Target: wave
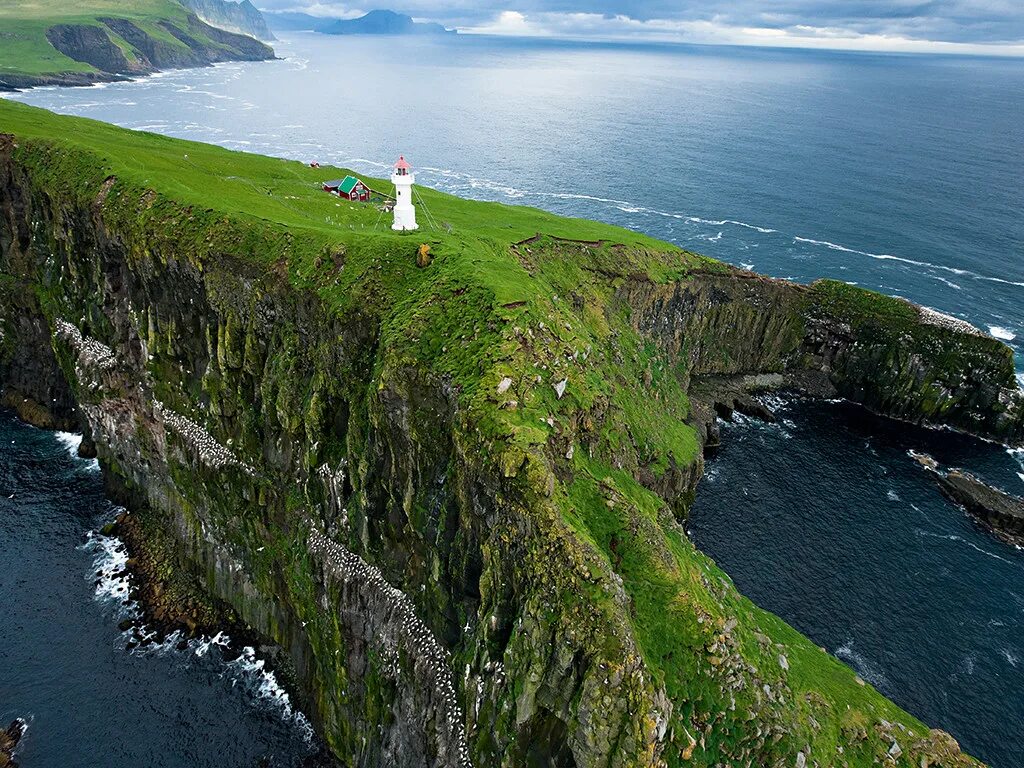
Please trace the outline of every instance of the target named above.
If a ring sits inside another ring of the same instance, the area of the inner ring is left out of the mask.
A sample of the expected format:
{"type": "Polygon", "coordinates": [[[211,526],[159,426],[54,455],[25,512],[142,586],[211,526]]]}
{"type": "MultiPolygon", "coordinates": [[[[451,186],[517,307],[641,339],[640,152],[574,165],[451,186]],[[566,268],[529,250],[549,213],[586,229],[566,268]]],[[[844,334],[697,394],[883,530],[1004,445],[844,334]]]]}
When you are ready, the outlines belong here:
{"type": "Polygon", "coordinates": [[[78,451],[83,439],[83,435],[69,432],[58,431],[53,434],[58,442],[64,446],[68,453],[75,457],[78,457],[78,451]]]}
{"type": "Polygon", "coordinates": [[[990,334],[995,338],[1006,341],[1011,341],[1016,338],[1016,334],[1012,331],[1004,327],[999,326],[989,325],[988,328],[990,334]]]}
{"type": "Polygon", "coordinates": [[[946,540],[965,544],[980,553],[992,558],[1006,563],[1014,566],[1016,563],[989,551],[971,542],[956,534],[937,534],[917,528],[916,532],[919,536],[946,540]]]}
{"type": "Polygon", "coordinates": [[[697,217],[689,216],[685,219],[692,222],[714,226],[733,225],[753,230],[765,234],[777,233],[778,230],[759,226],[738,220],[730,219],[712,220],[704,219],[697,217]]]}
{"type": "Polygon", "coordinates": [[[877,688],[883,688],[888,686],[888,679],[879,667],[854,650],[852,640],[848,640],[835,650],[834,655],[838,658],[848,661],[861,677],[870,682],[877,688]]]}
{"type": "Polygon", "coordinates": [[[97,459],[85,459],[79,456],[78,451],[83,439],[81,434],[58,431],[53,434],[57,440],[67,451],[72,458],[91,471],[99,471],[99,464],[97,459]]]}
{"type": "Polygon", "coordinates": [[[956,290],[963,290],[962,286],[947,279],[941,276],[937,275],[929,275],[927,276],[938,281],[956,290]]]}
{"type": "Polygon", "coordinates": [[[867,257],[879,260],[895,261],[914,266],[945,271],[962,276],[967,276],[975,279],[988,281],[1020,287],[1024,287],[1024,282],[1020,282],[992,276],[980,274],[969,270],[941,265],[888,254],[878,254],[850,248],[829,241],[819,240],[794,235],[794,242],[797,242],[819,246],[838,251],[867,257]]]}
{"type": "Polygon", "coordinates": [[[119,616],[134,618],[138,617],[138,608],[130,598],[130,584],[126,569],[128,558],[127,548],[119,538],[103,535],[95,531],[90,531],[87,535],[86,540],[79,548],[91,553],[93,557],[93,568],[86,578],[96,580],[94,596],[97,601],[112,607],[119,616]]]}
{"type": "Polygon", "coordinates": [[[266,668],[265,660],[257,657],[254,648],[246,646],[235,660],[225,663],[232,678],[232,687],[239,685],[252,696],[275,709],[282,718],[296,726],[308,745],[315,739],[315,733],[311,723],[303,713],[292,706],[289,695],[280,684],[272,671],[266,668]]]}

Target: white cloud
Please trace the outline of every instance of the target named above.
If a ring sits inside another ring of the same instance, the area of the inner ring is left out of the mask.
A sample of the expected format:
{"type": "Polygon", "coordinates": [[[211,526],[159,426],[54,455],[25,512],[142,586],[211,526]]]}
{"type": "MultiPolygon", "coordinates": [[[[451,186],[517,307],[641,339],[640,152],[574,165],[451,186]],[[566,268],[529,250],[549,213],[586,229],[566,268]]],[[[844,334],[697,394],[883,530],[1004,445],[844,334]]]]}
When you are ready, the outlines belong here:
{"type": "Polygon", "coordinates": [[[543,36],[616,41],[643,40],[664,42],[699,43],[894,52],[951,53],[1015,56],[1024,56],[1024,42],[994,43],[960,42],[913,37],[899,32],[864,32],[840,26],[821,26],[805,23],[782,26],[733,25],[716,18],[701,20],[654,19],[640,20],[623,14],[611,15],[577,12],[542,12],[528,13],[505,9],[486,22],[459,26],[459,31],[465,33],[516,36],[543,36]]]}
{"type": "Polygon", "coordinates": [[[537,22],[527,19],[526,15],[517,11],[507,10],[499,13],[492,21],[470,27],[460,28],[459,32],[468,32],[478,34],[484,34],[522,37],[547,35],[552,33],[537,22]]]}

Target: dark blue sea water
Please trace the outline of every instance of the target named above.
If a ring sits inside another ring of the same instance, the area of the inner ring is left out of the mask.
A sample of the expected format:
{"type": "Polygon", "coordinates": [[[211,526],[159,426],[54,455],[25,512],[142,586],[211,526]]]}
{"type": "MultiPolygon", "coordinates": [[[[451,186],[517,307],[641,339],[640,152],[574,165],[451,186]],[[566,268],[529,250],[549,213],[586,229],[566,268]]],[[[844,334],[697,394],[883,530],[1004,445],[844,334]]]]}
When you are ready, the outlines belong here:
{"type": "Polygon", "coordinates": [[[309,724],[293,710],[273,679],[249,654],[227,663],[215,641],[192,641],[186,650],[177,650],[174,638],[161,645],[127,651],[128,635],[119,631],[118,622],[134,613],[126,604],[127,580],[112,576],[123,568],[126,556],[118,542],[93,533],[118,511],[105,498],[96,462],[75,458],[76,437],[32,429],[0,410],[0,722],[3,727],[19,716],[30,725],[16,756],[23,768],[254,768],[258,766],[292,766],[312,751],[309,724]]]}
{"type": "MultiPolygon", "coordinates": [[[[547,40],[336,38],[293,33],[277,45],[282,61],[167,73],[140,82],[74,90],[43,89],[16,97],[29,103],[138,128],[308,161],[332,162],[379,175],[401,153],[412,159],[420,182],[467,196],[526,204],[623,225],[761,272],[802,281],[833,277],[908,298],[972,322],[1020,349],[1024,323],[1024,60],[886,55],[677,46],[586,45],[547,40]]],[[[742,590],[810,635],[928,723],[951,730],[971,750],[1001,768],[1024,763],[1024,553],[994,540],[943,499],[905,452],[912,447],[981,473],[1016,493],[1024,493],[1024,456],[952,434],[922,432],[876,420],[840,405],[788,405],[788,426],[728,428],[724,448],[701,489],[691,524],[696,540],[732,574],[742,590]]]]}
{"type": "Polygon", "coordinates": [[[721,452],[710,462],[688,525],[692,539],[728,572],[740,590],[761,606],[778,614],[854,668],[881,691],[932,726],[950,730],[967,750],[1001,768],[1020,767],[1024,745],[1024,552],[981,529],[962,510],[946,501],[926,471],[907,452],[927,452],[946,466],[967,466],[991,483],[1020,491],[1021,453],[950,432],[921,429],[875,417],[850,404],[780,401],[781,423],[770,425],[748,420],[724,428],[721,452]]]}

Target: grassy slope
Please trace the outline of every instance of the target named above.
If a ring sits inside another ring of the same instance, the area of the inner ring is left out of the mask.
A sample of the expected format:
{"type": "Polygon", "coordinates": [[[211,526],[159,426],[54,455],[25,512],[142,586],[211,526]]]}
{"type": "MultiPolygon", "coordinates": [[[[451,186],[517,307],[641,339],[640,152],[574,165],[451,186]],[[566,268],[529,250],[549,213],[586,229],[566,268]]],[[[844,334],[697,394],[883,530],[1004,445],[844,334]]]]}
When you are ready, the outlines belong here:
{"type": "MultiPolygon", "coordinates": [[[[656,280],[681,279],[692,269],[713,270],[726,267],[639,234],[594,222],[562,218],[534,209],[463,200],[421,187],[420,216],[450,225],[403,236],[391,232],[374,207],[341,201],[319,191],[319,182],[347,173],[119,129],[0,101],[0,131],[17,135],[21,159],[52,192],[91,204],[107,176],[118,177],[103,205],[106,218],[132,242],[166,245],[164,251],[190,255],[198,264],[227,252],[287,274],[296,287],[313,290],[342,313],[360,304],[382,317],[382,348],[398,359],[452,379],[486,449],[511,476],[535,462],[553,461],[549,446],[563,424],[601,403],[605,427],[593,456],[578,447],[572,460],[573,480],[558,485],[551,497],[568,528],[618,574],[633,601],[632,626],[648,664],[677,703],[677,714],[691,724],[718,712],[724,719],[692,756],[700,763],[713,763],[729,750],[743,721],[728,715],[729,698],[715,679],[710,647],[728,618],[740,620],[734,634],[743,659],[768,680],[787,680],[792,695],[786,706],[799,713],[789,738],[797,749],[807,744],[820,764],[872,765],[890,748],[891,730],[879,722],[899,723],[920,739],[928,730],[778,618],[759,609],[737,593],[728,577],[686,539],[660,497],[638,484],[630,473],[612,467],[630,452],[658,474],[672,461],[684,466],[696,458],[698,441],[687,423],[687,395],[651,349],[632,333],[610,296],[616,274],[646,273],[656,280]],[[548,240],[509,248],[537,234],[603,243],[560,253],[561,244],[548,240]],[[435,260],[429,269],[415,268],[415,250],[429,242],[435,260]],[[566,396],[558,400],[552,386],[568,376],[566,396]],[[514,382],[507,392],[497,395],[498,382],[507,376],[514,382]],[[791,670],[784,676],[778,656],[784,653],[791,670]]],[[[391,191],[388,182],[366,179],[376,189],[391,191]]]]}
{"type": "MultiPolygon", "coordinates": [[[[48,75],[69,72],[97,72],[91,65],[71,59],[55,49],[46,38],[46,30],[56,24],[76,24],[100,26],[99,18],[112,17],[130,19],[151,36],[174,46],[184,48],[183,44],[156,23],[163,20],[174,22],[185,30],[188,11],[174,0],[0,0],[0,74],[48,75]]],[[[107,30],[111,39],[132,59],[131,47],[121,38],[107,30]]]]}

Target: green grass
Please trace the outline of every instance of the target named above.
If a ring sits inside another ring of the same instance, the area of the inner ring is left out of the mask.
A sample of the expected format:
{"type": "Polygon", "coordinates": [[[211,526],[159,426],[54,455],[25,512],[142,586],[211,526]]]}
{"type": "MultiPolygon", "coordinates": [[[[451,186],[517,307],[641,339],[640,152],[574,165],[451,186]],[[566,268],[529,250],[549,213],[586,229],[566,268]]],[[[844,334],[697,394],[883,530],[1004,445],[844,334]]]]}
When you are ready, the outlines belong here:
{"type": "MultiPolygon", "coordinates": [[[[578,580],[567,562],[560,562],[544,576],[560,581],[567,616],[582,605],[581,622],[599,614],[627,624],[648,668],[673,698],[675,743],[685,746],[684,732],[704,741],[692,754],[698,764],[712,764],[751,748],[747,714],[758,710],[759,723],[777,723],[786,733],[759,755],[788,756],[809,745],[818,764],[872,765],[883,760],[896,723],[922,738],[927,729],[789,626],[741,597],[726,576],[686,538],[664,499],[636,481],[641,472],[655,477],[698,460],[699,444],[688,417],[685,377],[630,326],[629,311],[615,295],[616,287],[631,277],[659,283],[729,267],[634,232],[590,221],[562,218],[536,209],[465,200],[421,187],[420,232],[393,234],[388,216],[370,205],[342,201],[321,191],[320,182],[350,173],[136,132],[0,101],[0,131],[16,135],[18,160],[39,187],[78,211],[101,205],[105,224],[131,249],[132,260],[189,258],[199,270],[224,258],[237,259],[313,293],[340,315],[366,316],[380,323],[380,372],[399,377],[411,369],[450,385],[467,425],[466,447],[555,508],[574,559],[597,558],[620,582],[630,605],[619,606],[605,580],[578,580]],[[737,691],[733,708],[724,680],[729,663],[755,666],[753,679],[785,693],[786,703],[760,709],[758,685],[737,691]],[[434,260],[428,268],[417,268],[414,255],[420,243],[429,243],[434,260]],[[731,618],[737,621],[726,653],[711,652],[731,618]],[[565,378],[569,384],[560,399],[554,386],[565,378]],[[779,656],[787,657],[790,671],[784,675],[779,656]]],[[[814,292],[811,303],[857,322],[908,321],[904,304],[828,283],[814,292]]],[[[315,405],[285,389],[267,393],[283,423],[296,430],[315,405]]],[[[290,349],[275,360],[282,382],[299,349],[290,349]]],[[[363,177],[376,191],[393,193],[389,181],[363,177]]],[[[668,764],[681,765],[683,751],[668,749],[668,764]]],[[[906,762],[918,757],[902,735],[906,762]]],[[[225,355],[244,341],[224,339],[225,355]]]]}
{"type": "MultiPolygon", "coordinates": [[[[182,43],[158,25],[158,21],[169,21],[185,29],[188,11],[173,0],[0,0],[0,75],[50,75],[64,73],[93,73],[98,71],[90,65],[67,57],[52,46],[46,36],[47,29],[57,24],[90,25],[105,28],[97,19],[112,17],[132,20],[149,35],[176,47],[184,47],[182,43]]],[[[109,36],[131,60],[136,56],[130,46],[107,29],[109,36]]]]}

